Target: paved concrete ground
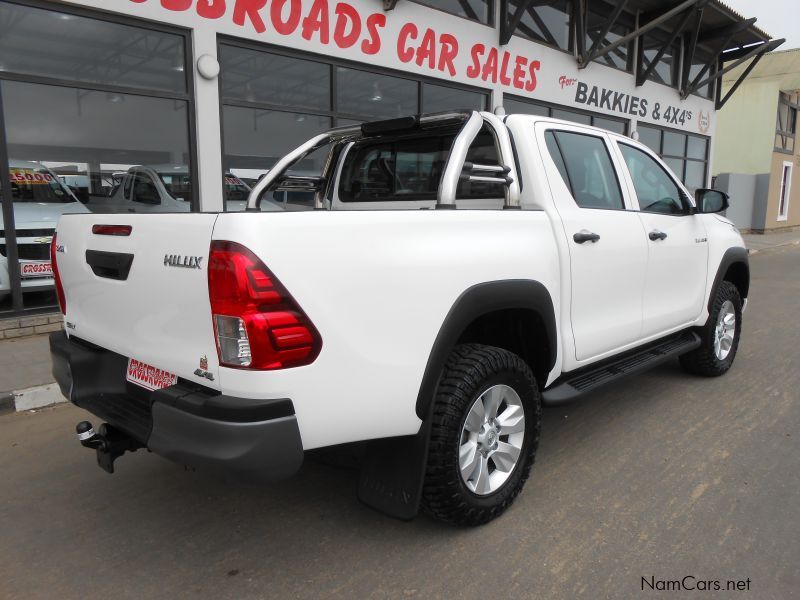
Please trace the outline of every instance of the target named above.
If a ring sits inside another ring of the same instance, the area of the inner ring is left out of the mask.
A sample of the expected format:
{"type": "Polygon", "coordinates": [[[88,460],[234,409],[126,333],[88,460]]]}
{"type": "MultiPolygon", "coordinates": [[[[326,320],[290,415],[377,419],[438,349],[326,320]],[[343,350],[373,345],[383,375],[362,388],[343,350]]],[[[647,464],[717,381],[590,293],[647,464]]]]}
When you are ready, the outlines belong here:
{"type": "Polygon", "coordinates": [[[747,248],[754,252],[787,245],[800,245],[800,230],[795,231],[761,234],[745,234],[743,235],[747,248]]]}
{"type": "Polygon", "coordinates": [[[73,425],[86,414],[69,405],[0,417],[0,598],[233,598],[584,598],[683,597],[687,594],[642,591],[642,577],[673,581],[688,576],[716,580],[750,580],[748,592],[688,595],[700,597],[800,598],[800,371],[799,350],[800,248],[791,246],[758,253],[752,260],[753,285],[740,352],[733,370],[721,379],[690,378],[673,363],[620,384],[576,405],[545,412],[541,446],[530,481],[512,509],[498,521],[478,529],[454,529],[422,516],[410,523],[396,522],[359,505],[355,497],[356,472],[306,462],[298,477],[264,488],[230,485],[141,452],[122,458],[113,477],[94,466],[94,457],[73,439],[73,425]]]}
{"type": "Polygon", "coordinates": [[[39,335],[31,337],[0,341],[0,397],[5,392],[24,389],[53,382],[49,357],[48,335],[39,335]]]}

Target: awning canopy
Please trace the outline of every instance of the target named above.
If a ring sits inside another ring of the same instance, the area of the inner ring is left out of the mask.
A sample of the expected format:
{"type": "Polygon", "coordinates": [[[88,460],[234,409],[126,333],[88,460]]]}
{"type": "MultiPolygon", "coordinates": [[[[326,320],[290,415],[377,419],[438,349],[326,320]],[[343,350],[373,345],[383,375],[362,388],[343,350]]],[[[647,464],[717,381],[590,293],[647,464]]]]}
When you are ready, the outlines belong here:
{"type": "MultiPolygon", "coordinates": [[[[642,51],[636,58],[637,85],[642,85],[666,52],[679,42],[683,49],[683,68],[680,74],[678,88],[683,98],[708,84],[718,80],[726,73],[751,59],[752,61],[723,98],[720,93],[720,85],[716,86],[716,108],[720,109],[765,53],[772,51],[783,43],[785,39],[771,39],[767,33],[755,26],[756,18],[746,19],[719,0],[584,0],[572,2],[572,21],[575,27],[576,59],[579,69],[646,34],[658,38],[658,52],[648,65],[644,64],[642,51]],[[606,17],[598,32],[596,23],[591,38],[587,37],[587,14],[579,8],[590,2],[592,10],[606,17]],[[632,24],[625,35],[618,36],[612,41],[607,39],[609,31],[624,20],[632,24]],[[702,60],[703,67],[690,77],[690,66],[696,63],[702,60]],[[589,46],[586,39],[593,39],[593,43],[589,46]]],[[[500,44],[508,43],[526,12],[536,19],[535,8],[552,4],[552,0],[501,0],[500,44]]]]}

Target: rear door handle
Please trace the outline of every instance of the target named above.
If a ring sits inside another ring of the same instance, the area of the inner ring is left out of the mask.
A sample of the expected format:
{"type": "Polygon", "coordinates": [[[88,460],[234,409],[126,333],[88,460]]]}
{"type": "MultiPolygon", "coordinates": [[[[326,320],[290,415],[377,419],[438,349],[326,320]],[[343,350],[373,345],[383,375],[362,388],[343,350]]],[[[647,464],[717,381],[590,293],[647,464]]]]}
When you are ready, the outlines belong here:
{"type": "Polygon", "coordinates": [[[653,241],[659,240],[663,240],[667,238],[667,234],[664,232],[658,230],[654,230],[649,233],[649,239],[653,241]]]}
{"type": "Polygon", "coordinates": [[[573,234],[573,239],[576,243],[581,244],[590,241],[593,243],[598,242],[601,236],[597,234],[584,229],[577,233],[573,234]]]}

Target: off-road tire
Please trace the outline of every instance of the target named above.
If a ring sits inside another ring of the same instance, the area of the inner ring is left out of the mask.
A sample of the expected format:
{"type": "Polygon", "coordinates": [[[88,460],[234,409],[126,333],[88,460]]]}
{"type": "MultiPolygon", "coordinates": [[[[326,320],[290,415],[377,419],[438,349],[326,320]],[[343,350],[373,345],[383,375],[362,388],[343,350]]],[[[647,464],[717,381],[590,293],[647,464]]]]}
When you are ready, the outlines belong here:
{"type": "Polygon", "coordinates": [[[512,503],[523,487],[532,466],[539,439],[541,423],[541,397],[533,374],[525,362],[517,355],[500,348],[476,344],[462,344],[454,349],[446,362],[434,402],[428,455],[422,501],[424,509],[435,518],[452,524],[474,526],[486,523],[502,514],[512,503]],[[459,450],[462,428],[473,404],[490,386],[502,384],[512,387],[522,401],[525,418],[525,433],[519,458],[509,477],[501,487],[489,495],[480,496],[471,491],[462,480],[459,465],[459,450]]]}
{"type": "Polygon", "coordinates": [[[721,281],[712,304],[708,320],[701,330],[701,345],[694,350],[680,357],[680,363],[684,370],[690,373],[702,376],[711,377],[721,376],[729,370],[733,363],[738,349],[742,323],[742,301],[736,286],[727,281],[721,281]],[[717,357],[714,348],[714,338],[721,308],[726,301],[733,303],[736,321],[733,343],[728,354],[723,361],[717,357]]]}

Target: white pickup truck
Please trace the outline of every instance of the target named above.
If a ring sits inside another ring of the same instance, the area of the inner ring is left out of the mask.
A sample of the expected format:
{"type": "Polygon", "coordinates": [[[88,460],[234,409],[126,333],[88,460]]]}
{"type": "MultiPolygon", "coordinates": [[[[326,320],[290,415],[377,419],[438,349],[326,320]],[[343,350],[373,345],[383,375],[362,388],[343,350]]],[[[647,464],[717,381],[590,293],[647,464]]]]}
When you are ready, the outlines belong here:
{"type": "Polygon", "coordinates": [[[737,229],[719,213],[729,204],[722,192],[698,189],[694,199],[652,151],[631,139],[594,128],[533,116],[456,112],[368,123],[320,134],[280,160],[254,188],[245,213],[193,214],[66,215],[59,221],[53,252],[66,331],[51,336],[54,375],[66,397],[109,423],[96,432],[87,421],[78,425],[79,437],[107,471],[124,451],[144,447],[179,463],[218,470],[252,480],[277,480],[297,471],[307,450],[364,441],[359,498],[369,505],[397,517],[412,518],[421,506],[438,519],[461,524],[482,524],[501,514],[520,492],[533,463],[540,433],[541,407],[573,400],[621,377],[677,357],[688,372],[708,376],[725,374],[736,356],[749,284],[748,255],[737,229]],[[317,211],[263,213],[257,208],[264,192],[313,189],[317,211]],[[307,154],[328,149],[324,170],[318,177],[290,175],[286,170],[307,154]]]}

